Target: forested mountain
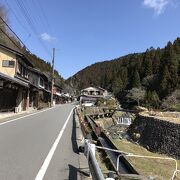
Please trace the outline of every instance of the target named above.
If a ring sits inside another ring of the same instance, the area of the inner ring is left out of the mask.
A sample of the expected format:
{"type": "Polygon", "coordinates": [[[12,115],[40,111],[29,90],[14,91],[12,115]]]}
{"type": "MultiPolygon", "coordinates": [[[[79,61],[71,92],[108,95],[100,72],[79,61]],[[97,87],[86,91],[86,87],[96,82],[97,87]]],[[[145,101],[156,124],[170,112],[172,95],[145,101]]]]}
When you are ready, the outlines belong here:
{"type": "MultiPolygon", "coordinates": [[[[28,52],[26,52],[27,57],[28,57],[35,67],[35,68],[40,70],[40,71],[45,73],[49,78],[50,79],[51,79],[52,69],[51,63],[47,62],[40,58],[35,55],[28,52]]],[[[56,84],[62,87],[63,85],[64,87],[64,82],[65,82],[63,78],[60,76],[58,71],[56,70],[54,70],[55,84],[56,84]]]]}
{"type": "Polygon", "coordinates": [[[123,102],[126,102],[148,106],[157,108],[162,107],[167,108],[168,101],[175,101],[176,108],[180,106],[180,93],[178,89],[180,88],[180,38],[178,38],[172,43],[168,42],[164,49],[156,48],[158,49],[151,48],[146,50],[146,52],[140,53],[131,54],[109,61],[99,62],[87,67],[68,79],[67,81],[74,87],[80,90],[81,89],[91,85],[100,86],[112,92],[118,98],[123,102]]]}

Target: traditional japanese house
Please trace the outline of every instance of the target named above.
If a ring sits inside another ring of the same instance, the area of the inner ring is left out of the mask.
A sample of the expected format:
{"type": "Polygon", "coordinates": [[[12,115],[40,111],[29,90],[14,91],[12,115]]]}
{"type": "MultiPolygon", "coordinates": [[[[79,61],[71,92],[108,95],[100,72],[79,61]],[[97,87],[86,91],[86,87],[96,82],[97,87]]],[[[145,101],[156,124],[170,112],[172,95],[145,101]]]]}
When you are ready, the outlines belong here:
{"type": "Polygon", "coordinates": [[[54,84],[53,89],[53,98],[55,102],[55,104],[59,104],[64,102],[63,101],[62,90],[63,90],[58,84],[54,84]]]}
{"type": "Polygon", "coordinates": [[[30,72],[29,78],[30,84],[30,107],[34,107],[38,108],[44,103],[48,104],[50,102],[51,92],[51,83],[50,78],[46,74],[42,72],[38,69],[33,68],[29,68],[30,72]]]}
{"type": "Polygon", "coordinates": [[[51,98],[51,84],[50,79],[45,73],[41,73],[43,74],[40,74],[39,79],[39,101],[46,103],[50,102],[51,98]]]}
{"type": "Polygon", "coordinates": [[[29,73],[28,66],[33,67],[33,66],[29,60],[27,60],[23,54],[17,51],[5,46],[1,44],[0,45],[0,111],[11,111],[15,110],[17,112],[24,110],[27,110],[29,106],[29,82],[28,78],[29,76],[28,71],[29,73]]]}
{"type": "Polygon", "coordinates": [[[81,90],[81,94],[79,98],[80,102],[80,103],[87,102],[91,102],[95,103],[97,100],[102,98],[104,99],[108,97],[109,96],[108,91],[100,87],[88,87],[88,88],[81,90]]]}

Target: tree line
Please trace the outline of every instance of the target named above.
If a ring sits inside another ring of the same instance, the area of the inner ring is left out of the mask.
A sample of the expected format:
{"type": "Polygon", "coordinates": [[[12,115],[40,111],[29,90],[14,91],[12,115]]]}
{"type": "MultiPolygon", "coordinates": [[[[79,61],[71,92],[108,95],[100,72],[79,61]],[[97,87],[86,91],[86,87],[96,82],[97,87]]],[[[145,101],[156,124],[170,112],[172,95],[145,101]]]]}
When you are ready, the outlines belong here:
{"type": "Polygon", "coordinates": [[[80,90],[91,85],[100,86],[112,92],[120,101],[124,106],[137,105],[142,105],[151,108],[155,108],[180,109],[180,90],[179,92],[180,84],[180,38],[178,38],[173,42],[168,42],[166,46],[162,49],[158,48],[156,49],[152,47],[145,51],[147,52],[130,54],[110,61],[99,62],[87,67],[68,79],[68,81],[71,85],[80,90]]]}

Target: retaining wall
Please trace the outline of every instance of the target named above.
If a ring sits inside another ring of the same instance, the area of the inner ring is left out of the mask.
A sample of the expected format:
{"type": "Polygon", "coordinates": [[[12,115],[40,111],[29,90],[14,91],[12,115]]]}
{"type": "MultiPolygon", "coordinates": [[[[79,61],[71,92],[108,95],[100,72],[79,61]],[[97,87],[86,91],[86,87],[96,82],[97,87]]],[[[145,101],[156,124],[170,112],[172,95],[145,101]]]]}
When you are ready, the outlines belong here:
{"type": "Polygon", "coordinates": [[[157,119],[154,117],[147,117],[139,115],[133,122],[130,126],[128,132],[128,133],[133,140],[136,141],[143,146],[150,150],[150,151],[157,152],[169,155],[178,159],[180,159],[180,124],[178,124],[170,122],[157,119]]]}

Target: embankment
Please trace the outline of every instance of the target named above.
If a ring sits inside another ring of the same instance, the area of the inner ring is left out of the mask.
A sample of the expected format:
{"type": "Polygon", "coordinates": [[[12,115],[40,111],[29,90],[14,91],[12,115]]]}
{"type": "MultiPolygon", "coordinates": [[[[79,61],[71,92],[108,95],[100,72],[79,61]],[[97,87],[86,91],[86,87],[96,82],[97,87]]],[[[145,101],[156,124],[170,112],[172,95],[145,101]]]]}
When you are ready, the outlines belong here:
{"type": "Polygon", "coordinates": [[[133,122],[130,126],[128,132],[128,133],[133,140],[138,142],[141,145],[145,147],[149,150],[155,152],[166,154],[175,158],[180,159],[180,124],[166,121],[158,119],[154,117],[148,117],[140,115],[133,121],[133,122]]]}

